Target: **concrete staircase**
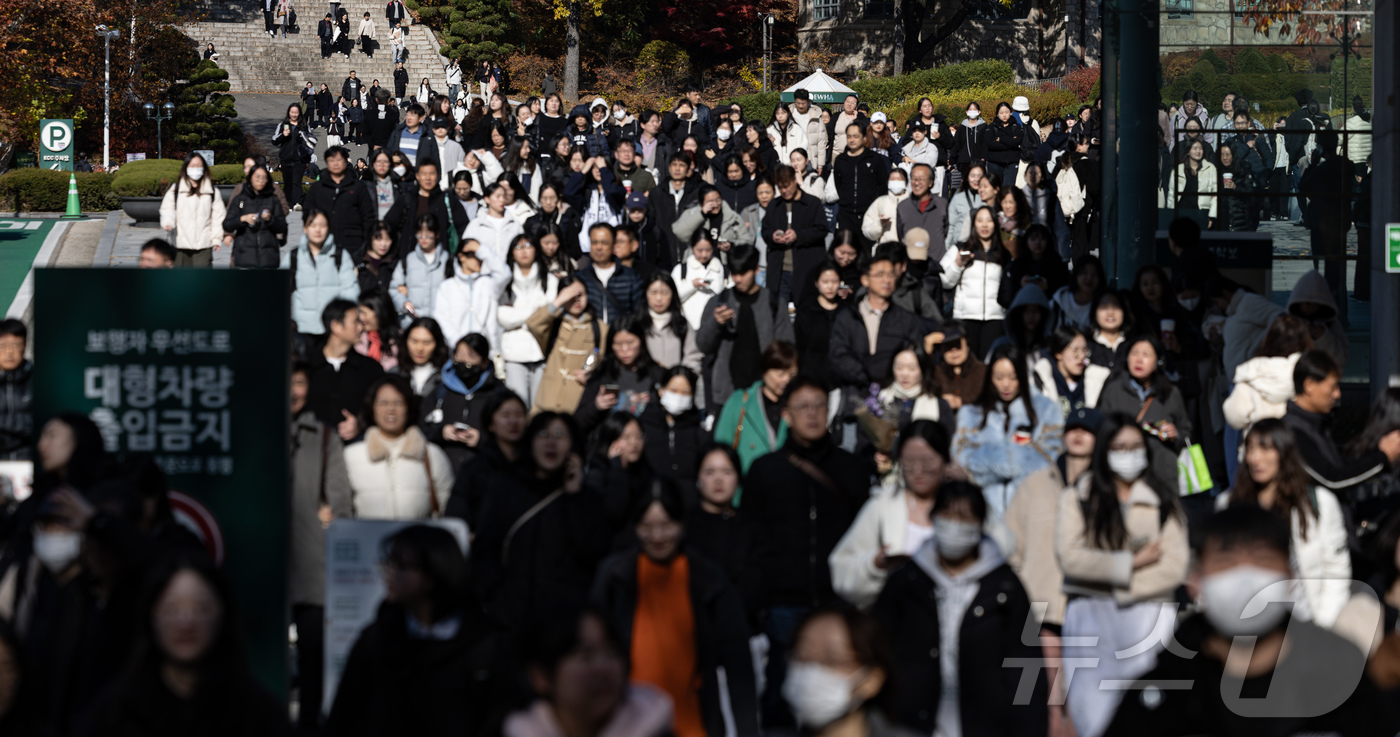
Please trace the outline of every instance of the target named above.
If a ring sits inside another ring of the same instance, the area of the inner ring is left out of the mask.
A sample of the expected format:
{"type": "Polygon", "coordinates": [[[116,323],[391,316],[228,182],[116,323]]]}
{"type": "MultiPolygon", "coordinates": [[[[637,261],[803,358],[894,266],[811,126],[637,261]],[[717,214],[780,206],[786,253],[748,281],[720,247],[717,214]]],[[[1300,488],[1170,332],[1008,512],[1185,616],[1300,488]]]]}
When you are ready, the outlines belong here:
{"type": "MultiPolygon", "coordinates": [[[[229,72],[230,92],[297,94],[309,79],[318,87],[324,81],[336,95],[349,71],[354,70],[367,86],[376,78],[385,87],[393,91],[393,56],[384,11],[386,3],[368,0],[350,0],[340,5],[349,13],[355,45],[348,59],[337,53],[323,61],[315,29],[330,7],[322,2],[295,4],[300,33],[272,38],[265,32],[260,0],[200,0],[195,6],[195,19],[181,27],[184,33],[197,42],[201,50],[212,41],[220,55],[218,65],[229,72]],[[362,54],[355,33],[364,13],[369,11],[380,47],[375,49],[373,59],[362,54]]],[[[414,94],[420,81],[426,75],[435,90],[446,91],[444,66],[448,61],[438,53],[439,45],[432,31],[423,25],[411,25],[405,38],[407,52],[405,63],[410,79],[408,95],[414,94]]]]}

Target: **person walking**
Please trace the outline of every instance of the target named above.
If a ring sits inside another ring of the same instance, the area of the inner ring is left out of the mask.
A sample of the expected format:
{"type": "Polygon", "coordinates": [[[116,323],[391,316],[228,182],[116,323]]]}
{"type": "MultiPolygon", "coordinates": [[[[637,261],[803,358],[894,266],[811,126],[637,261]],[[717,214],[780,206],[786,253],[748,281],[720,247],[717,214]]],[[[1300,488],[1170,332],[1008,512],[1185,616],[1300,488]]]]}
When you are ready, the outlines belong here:
{"type": "Polygon", "coordinates": [[[285,239],[287,233],[286,212],[275,191],[266,167],[256,166],[249,171],[242,190],[231,199],[223,224],[223,230],[232,234],[232,265],[236,268],[277,268],[280,260],[280,241],[285,239]]]}
{"type": "Polygon", "coordinates": [[[275,37],[275,13],[277,9],[278,0],[262,0],[263,12],[265,27],[265,31],[269,37],[275,37]]]}
{"type": "Polygon", "coordinates": [[[335,24],[331,13],[327,13],[322,20],[318,23],[317,35],[320,41],[322,59],[329,59],[331,54],[335,31],[335,24]]]}
{"type": "Polygon", "coordinates": [[[222,226],[226,212],[225,206],[211,179],[206,177],[207,167],[205,159],[199,154],[191,154],[186,159],[175,182],[167,189],[160,209],[161,227],[168,232],[173,231],[177,253],[175,265],[179,267],[212,267],[212,252],[222,246],[223,230],[222,226]]]}
{"type": "MultiPolygon", "coordinates": [[[[301,211],[302,194],[301,181],[306,170],[306,165],[315,148],[316,137],[309,132],[309,126],[300,106],[292,103],[288,108],[278,132],[272,139],[272,143],[279,148],[280,171],[283,175],[283,189],[293,211],[301,211]]],[[[316,97],[319,104],[320,95],[316,97]]]]}
{"type": "Polygon", "coordinates": [[[396,27],[403,23],[409,22],[409,18],[405,4],[400,0],[390,0],[386,6],[385,17],[389,27],[392,28],[396,27]]]}
{"type": "Polygon", "coordinates": [[[370,13],[366,10],[358,27],[357,33],[360,39],[361,51],[368,57],[373,58],[375,29],[373,21],[371,20],[370,13]]]}
{"type": "Polygon", "coordinates": [[[458,60],[454,58],[445,68],[446,83],[448,87],[448,97],[455,105],[461,88],[462,76],[462,72],[458,60]]]}
{"type": "Polygon", "coordinates": [[[281,37],[285,40],[288,28],[294,25],[294,9],[293,11],[291,0],[277,0],[276,21],[280,27],[281,33],[281,37]]]}

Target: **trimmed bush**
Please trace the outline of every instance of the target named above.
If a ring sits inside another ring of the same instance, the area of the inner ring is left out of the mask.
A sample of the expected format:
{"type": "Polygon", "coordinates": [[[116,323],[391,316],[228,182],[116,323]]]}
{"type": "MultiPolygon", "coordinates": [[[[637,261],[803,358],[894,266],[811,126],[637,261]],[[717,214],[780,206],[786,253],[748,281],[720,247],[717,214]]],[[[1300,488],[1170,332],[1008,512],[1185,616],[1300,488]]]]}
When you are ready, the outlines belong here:
{"type": "MultiPolygon", "coordinates": [[[[70,172],[31,168],[13,170],[0,177],[0,196],[6,209],[14,206],[17,200],[19,211],[42,212],[66,212],[70,172]]],[[[106,211],[120,208],[120,202],[112,190],[113,175],[105,173],[75,173],[81,208],[85,211],[106,211]]]]}
{"type": "Polygon", "coordinates": [[[210,173],[212,177],[213,181],[216,185],[235,185],[244,181],[244,176],[241,162],[238,164],[219,164],[212,167],[210,173]]]}

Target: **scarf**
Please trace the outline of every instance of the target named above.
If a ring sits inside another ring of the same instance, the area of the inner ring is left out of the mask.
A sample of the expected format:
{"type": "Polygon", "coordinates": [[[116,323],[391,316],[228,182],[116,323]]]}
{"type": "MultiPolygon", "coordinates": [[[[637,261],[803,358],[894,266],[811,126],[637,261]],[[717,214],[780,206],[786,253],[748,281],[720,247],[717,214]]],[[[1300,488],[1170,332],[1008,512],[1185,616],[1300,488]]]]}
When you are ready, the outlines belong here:
{"type": "Polygon", "coordinates": [[[916,399],[924,393],[921,385],[916,385],[912,388],[906,389],[896,381],[891,383],[881,394],[886,394],[890,397],[906,401],[916,399]]]}
{"type": "Polygon", "coordinates": [[[647,308],[652,322],[652,329],[657,332],[663,331],[670,325],[673,315],[669,312],[658,313],[647,308]]]}

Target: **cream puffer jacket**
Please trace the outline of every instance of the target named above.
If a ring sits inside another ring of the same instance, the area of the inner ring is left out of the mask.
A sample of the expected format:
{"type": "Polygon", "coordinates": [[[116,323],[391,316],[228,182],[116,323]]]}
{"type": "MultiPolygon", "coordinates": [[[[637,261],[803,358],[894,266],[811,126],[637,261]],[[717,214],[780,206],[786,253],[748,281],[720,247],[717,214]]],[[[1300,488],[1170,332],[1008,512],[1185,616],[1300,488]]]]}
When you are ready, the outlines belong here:
{"type": "Polygon", "coordinates": [[[448,458],[442,450],[429,442],[417,426],[410,426],[404,434],[395,439],[388,439],[378,428],[370,427],[362,441],[347,446],[344,452],[355,518],[365,519],[420,520],[430,518],[434,510],[445,510],[454,482],[454,473],[448,458]]]}
{"type": "Polygon", "coordinates": [[[1133,483],[1127,503],[1121,506],[1126,533],[1124,546],[1114,550],[1103,549],[1094,544],[1092,531],[1086,521],[1082,504],[1088,497],[1091,474],[1086,474],[1076,486],[1069,488],[1061,495],[1056,525],[1056,552],[1064,578],[1064,593],[1112,599],[1121,606],[1148,601],[1169,601],[1186,577],[1190,554],[1185,530],[1178,513],[1170,514],[1162,523],[1159,497],[1149,486],[1140,480],[1133,483]],[[1155,540],[1160,542],[1160,558],[1155,562],[1134,570],[1133,559],[1135,551],[1155,540]]]}
{"type": "Polygon", "coordinates": [[[1231,427],[1241,431],[1264,419],[1281,418],[1285,415],[1288,401],[1294,397],[1293,371],[1301,354],[1293,354],[1286,357],[1256,357],[1242,363],[1235,369],[1233,389],[1223,404],[1224,417],[1231,427]]]}
{"type": "Polygon", "coordinates": [[[198,183],[197,188],[191,188],[188,181],[183,178],[167,189],[160,211],[161,228],[174,228],[175,244],[177,249],[194,251],[210,249],[222,242],[223,234],[222,224],[226,214],[226,206],[207,174],[198,183]]]}

